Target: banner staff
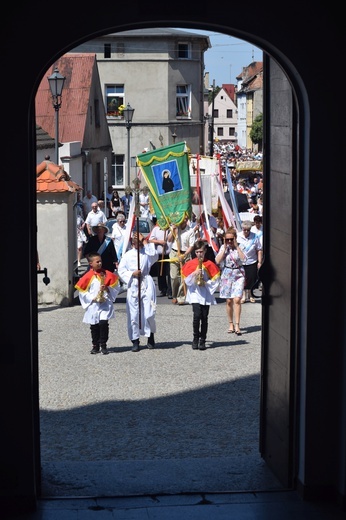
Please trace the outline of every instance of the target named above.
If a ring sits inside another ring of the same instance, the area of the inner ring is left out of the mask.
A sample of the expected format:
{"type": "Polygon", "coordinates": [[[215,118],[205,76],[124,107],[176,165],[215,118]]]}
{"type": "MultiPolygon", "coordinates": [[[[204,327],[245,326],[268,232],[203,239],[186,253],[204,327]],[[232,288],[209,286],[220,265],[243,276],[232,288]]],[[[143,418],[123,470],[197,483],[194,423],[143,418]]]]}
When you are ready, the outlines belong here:
{"type": "MultiPolygon", "coordinates": [[[[137,238],[137,269],[141,270],[140,257],[139,234],[140,236],[139,227],[140,207],[139,200],[140,184],[141,182],[138,176],[131,182],[134,184],[135,202],[135,210],[137,238]]],[[[139,329],[141,329],[141,275],[138,280],[138,311],[139,325],[139,329]]]]}

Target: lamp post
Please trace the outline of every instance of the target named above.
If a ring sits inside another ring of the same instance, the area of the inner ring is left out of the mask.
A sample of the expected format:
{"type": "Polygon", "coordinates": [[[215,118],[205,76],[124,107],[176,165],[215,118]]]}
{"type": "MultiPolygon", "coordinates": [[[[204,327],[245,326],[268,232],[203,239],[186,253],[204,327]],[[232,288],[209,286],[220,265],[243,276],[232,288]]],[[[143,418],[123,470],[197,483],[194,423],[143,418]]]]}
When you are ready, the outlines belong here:
{"type": "Polygon", "coordinates": [[[57,166],[59,162],[59,154],[58,150],[59,144],[59,110],[61,106],[61,102],[62,92],[64,84],[66,78],[60,74],[56,66],[52,75],[48,77],[49,86],[51,91],[53,102],[53,106],[55,110],[55,158],[57,166]]]}
{"type": "Polygon", "coordinates": [[[127,130],[127,186],[130,186],[130,159],[131,161],[130,154],[130,132],[132,124],[131,125],[135,109],[131,107],[129,103],[128,103],[126,107],[123,111],[124,118],[127,130]]]}

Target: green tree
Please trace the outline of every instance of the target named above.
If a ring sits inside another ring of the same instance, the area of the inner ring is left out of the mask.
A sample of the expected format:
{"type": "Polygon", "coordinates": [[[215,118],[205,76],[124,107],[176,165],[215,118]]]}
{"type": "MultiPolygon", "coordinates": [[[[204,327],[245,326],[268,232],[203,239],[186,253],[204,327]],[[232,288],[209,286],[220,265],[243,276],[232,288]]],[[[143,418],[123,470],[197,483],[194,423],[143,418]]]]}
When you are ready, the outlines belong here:
{"type": "Polygon", "coordinates": [[[254,119],[250,132],[250,138],[254,144],[258,144],[259,151],[260,150],[262,150],[263,134],[263,114],[261,113],[254,119]]]}
{"type": "Polygon", "coordinates": [[[215,98],[218,93],[221,89],[221,87],[217,86],[216,85],[213,92],[213,90],[209,90],[208,95],[208,104],[210,105],[212,103],[213,97],[215,98]],[[214,93],[214,97],[213,95],[214,93]]]}

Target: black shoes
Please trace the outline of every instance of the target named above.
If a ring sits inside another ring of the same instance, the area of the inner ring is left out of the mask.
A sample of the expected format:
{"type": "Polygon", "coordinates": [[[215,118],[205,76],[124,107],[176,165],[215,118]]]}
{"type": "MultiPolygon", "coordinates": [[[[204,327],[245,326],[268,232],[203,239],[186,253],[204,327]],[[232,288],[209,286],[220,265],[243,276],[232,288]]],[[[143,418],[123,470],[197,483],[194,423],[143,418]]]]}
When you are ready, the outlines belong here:
{"type": "Polygon", "coordinates": [[[203,340],[201,339],[199,343],[198,349],[201,350],[206,350],[205,340],[203,340]]]}
{"type": "Polygon", "coordinates": [[[102,344],[104,345],[101,345],[101,352],[103,355],[107,355],[108,354],[108,350],[106,344],[102,344]]]}
{"type": "Polygon", "coordinates": [[[151,333],[150,337],[148,338],[147,347],[148,349],[152,349],[156,347],[155,346],[154,333],[151,333]]]}
{"type": "Polygon", "coordinates": [[[133,345],[132,350],[132,352],[138,352],[140,350],[139,343],[139,339],[135,339],[137,340],[132,340],[133,345]]]}
{"type": "Polygon", "coordinates": [[[198,339],[193,339],[192,344],[192,349],[198,349],[198,339]]]}
{"type": "Polygon", "coordinates": [[[206,350],[205,340],[201,339],[199,340],[194,338],[192,342],[192,349],[195,350],[197,349],[202,350],[206,350]]]}
{"type": "Polygon", "coordinates": [[[104,344],[100,346],[97,345],[93,345],[92,349],[90,352],[90,354],[97,354],[101,352],[103,355],[107,355],[108,354],[108,350],[106,345],[104,344]]]}
{"type": "Polygon", "coordinates": [[[161,291],[158,296],[161,297],[162,297],[166,296],[166,292],[165,291],[161,291]]]}

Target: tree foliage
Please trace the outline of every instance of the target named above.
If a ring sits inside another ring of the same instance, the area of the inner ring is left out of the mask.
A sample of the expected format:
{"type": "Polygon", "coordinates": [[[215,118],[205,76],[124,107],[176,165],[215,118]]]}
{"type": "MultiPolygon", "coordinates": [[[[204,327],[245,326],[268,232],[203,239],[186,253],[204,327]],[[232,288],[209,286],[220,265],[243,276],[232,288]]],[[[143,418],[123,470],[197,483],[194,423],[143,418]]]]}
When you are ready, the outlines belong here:
{"type": "Polygon", "coordinates": [[[250,132],[250,138],[254,144],[256,144],[260,145],[260,149],[262,147],[263,135],[263,114],[261,113],[254,119],[250,132]]]}
{"type": "Polygon", "coordinates": [[[210,105],[212,103],[213,97],[215,98],[218,93],[221,89],[221,87],[217,86],[215,86],[214,90],[209,90],[208,95],[208,104],[210,105]]]}

